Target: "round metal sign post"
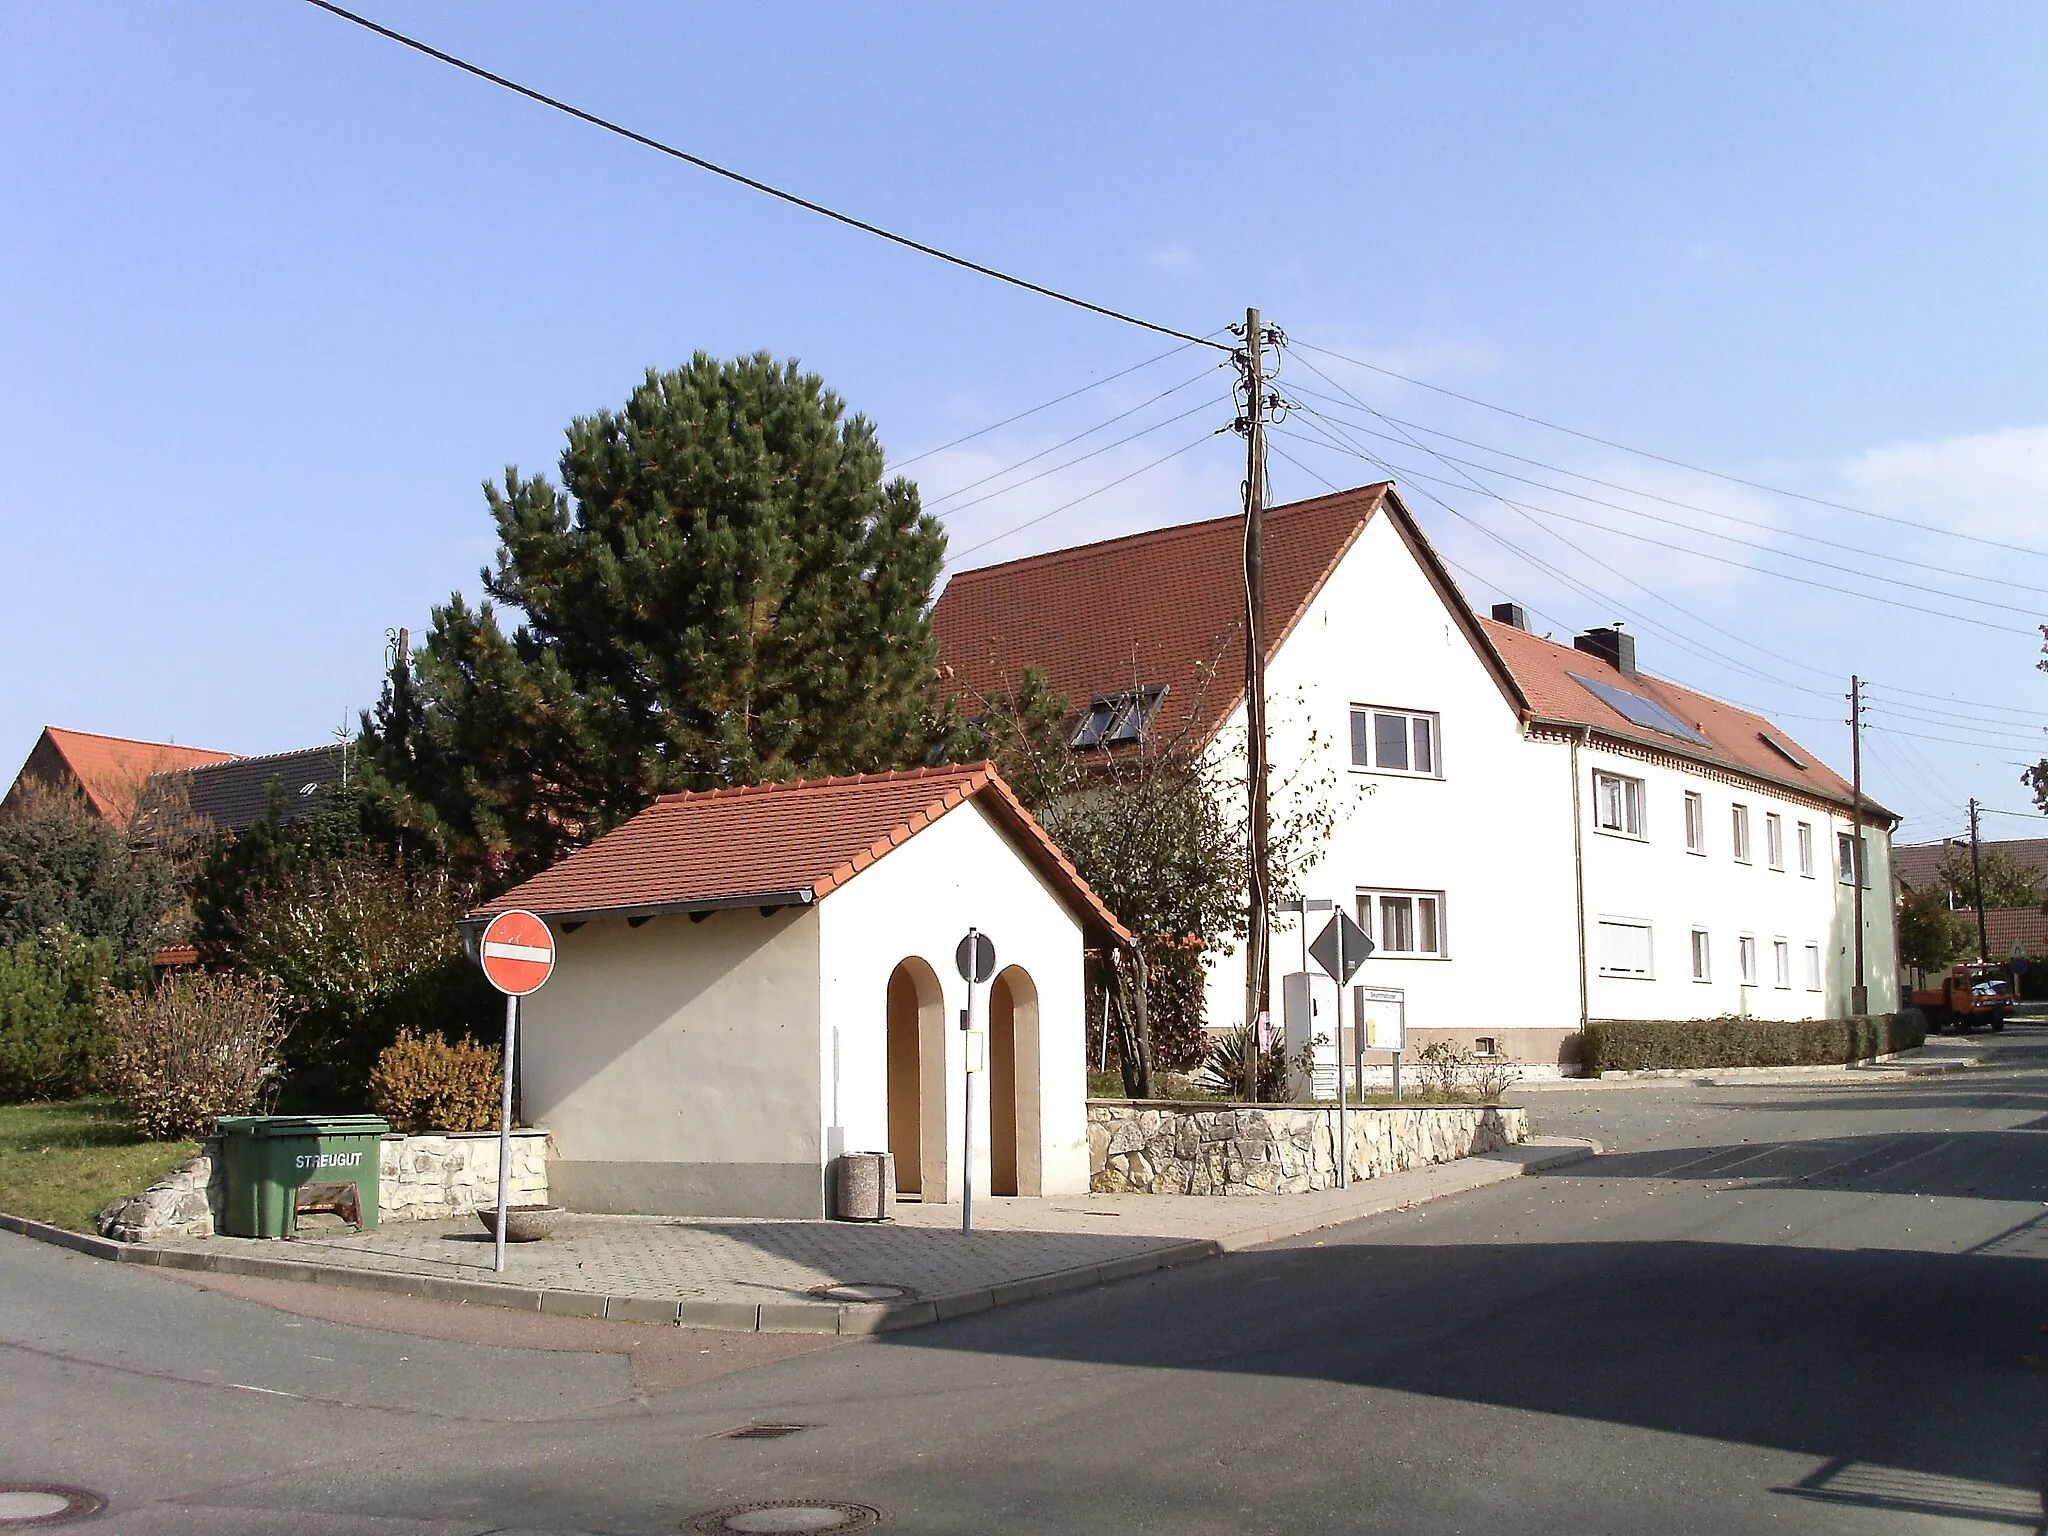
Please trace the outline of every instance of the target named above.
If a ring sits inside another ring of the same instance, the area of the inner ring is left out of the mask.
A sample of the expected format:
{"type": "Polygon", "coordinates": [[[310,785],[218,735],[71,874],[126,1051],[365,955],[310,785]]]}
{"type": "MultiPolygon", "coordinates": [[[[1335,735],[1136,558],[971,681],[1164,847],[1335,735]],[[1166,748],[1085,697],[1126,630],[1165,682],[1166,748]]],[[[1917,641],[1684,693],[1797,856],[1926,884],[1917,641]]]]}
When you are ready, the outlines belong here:
{"type": "Polygon", "coordinates": [[[956,949],[956,967],[967,984],[967,1005],[962,1014],[964,1074],[963,1117],[963,1233],[972,1231],[973,1078],[975,1071],[973,1029],[975,990],[976,984],[987,982],[995,973],[996,953],[992,941],[977,929],[971,927],[956,949]]]}
{"type": "Polygon", "coordinates": [[[486,978],[507,997],[502,1074],[497,1199],[494,1247],[494,1270],[504,1272],[510,1173],[510,1132],[520,997],[536,991],[551,975],[555,959],[555,939],[543,920],[531,912],[517,909],[498,914],[486,927],[480,945],[480,957],[486,978]]]}

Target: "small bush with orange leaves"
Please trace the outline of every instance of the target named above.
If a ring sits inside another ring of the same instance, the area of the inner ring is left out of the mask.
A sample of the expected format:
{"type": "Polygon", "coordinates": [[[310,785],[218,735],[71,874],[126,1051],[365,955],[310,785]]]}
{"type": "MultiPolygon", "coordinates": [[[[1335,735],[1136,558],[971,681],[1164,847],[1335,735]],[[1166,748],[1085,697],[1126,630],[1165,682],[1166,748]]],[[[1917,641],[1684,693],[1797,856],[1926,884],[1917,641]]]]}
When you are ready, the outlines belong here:
{"type": "Polygon", "coordinates": [[[371,1105],[401,1134],[469,1132],[492,1129],[498,1121],[502,1088],[499,1052],[465,1038],[451,1042],[439,1034],[405,1030],[377,1057],[368,1082],[371,1105]]]}

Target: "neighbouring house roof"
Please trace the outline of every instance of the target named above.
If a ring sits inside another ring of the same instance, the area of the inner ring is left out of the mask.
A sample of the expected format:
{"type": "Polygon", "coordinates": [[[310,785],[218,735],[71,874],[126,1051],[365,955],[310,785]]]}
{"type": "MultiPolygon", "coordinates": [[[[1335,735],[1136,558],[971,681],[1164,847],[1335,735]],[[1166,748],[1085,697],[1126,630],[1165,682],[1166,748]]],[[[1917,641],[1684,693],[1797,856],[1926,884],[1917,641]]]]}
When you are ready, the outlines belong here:
{"type": "MultiPolygon", "coordinates": [[[[1625,675],[1600,657],[1489,618],[1479,620],[1488,638],[1515,676],[1529,700],[1532,720],[1594,729],[1601,734],[1789,788],[1795,788],[1847,810],[1855,805],[1851,784],[1767,718],[1643,672],[1625,675]],[[1704,740],[1690,743],[1631,720],[1579,681],[1581,677],[1651,700],[1704,740]]],[[[1866,816],[1896,819],[1866,793],[1863,802],[1866,816]]]]}
{"type": "Polygon", "coordinates": [[[144,784],[152,774],[229,761],[233,754],[166,743],[149,742],[46,726],[8,792],[11,801],[23,779],[77,786],[95,813],[125,828],[144,784]]]}
{"type": "Polygon", "coordinates": [[[2040,961],[2048,956],[2048,913],[2038,908],[1989,908],[1985,914],[1988,959],[1995,961],[2009,959],[2016,944],[2023,944],[2029,960],[2040,961]]]}
{"type": "MultiPolygon", "coordinates": [[[[932,622],[948,684],[971,716],[989,693],[1013,693],[1027,664],[1042,667],[1052,690],[1083,711],[1094,698],[1163,687],[1167,690],[1149,729],[1160,739],[1206,745],[1244,696],[1246,677],[1243,631],[1242,517],[1229,515],[955,573],[934,607],[932,622]]],[[[1267,654],[1274,655],[1371,518],[1386,513],[1476,639],[1476,626],[1446,572],[1390,484],[1384,482],[1268,509],[1262,527],[1267,654]]]]}
{"type": "MultiPolygon", "coordinates": [[[[1940,884],[1939,869],[1951,850],[1959,850],[1967,857],[1968,839],[1959,838],[1930,843],[1894,846],[1894,864],[1902,884],[1911,889],[1927,889],[1940,884]]],[[[2041,839],[1985,840],[1979,845],[1984,853],[1997,852],[2025,867],[2033,868],[2048,878],[2048,838],[2041,839]]]]}
{"type": "Polygon", "coordinates": [[[268,814],[270,785],[277,784],[281,792],[281,815],[286,822],[303,819],[331,806],[330,790],[344,782],[351,744],[343,742],[292,751],[242,758],[161,775],[150,787],[174,794],[182,789],[189,812],[223,831],[242,832],[268,814]]]}
{"type": "Polygon", "coordinates": [[[1130,937],[988,762],[974,765],[816,779],[664,796],[629,821],[471,914],[476,919],[519,907],[556,919],[817,902],[951,811],[972,799],[1008,832],[1020,851],[1080,919],[1092,940],[1128,944],[1130,937]]]}

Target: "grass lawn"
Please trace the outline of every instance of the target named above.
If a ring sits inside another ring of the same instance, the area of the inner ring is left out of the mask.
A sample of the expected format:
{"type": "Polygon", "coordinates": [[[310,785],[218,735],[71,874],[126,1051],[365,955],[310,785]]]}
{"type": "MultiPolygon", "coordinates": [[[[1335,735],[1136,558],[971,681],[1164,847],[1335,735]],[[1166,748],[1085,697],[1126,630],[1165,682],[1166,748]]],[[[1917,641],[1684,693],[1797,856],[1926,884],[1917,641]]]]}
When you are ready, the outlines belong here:
{"type": "Polygon", "coordinates": [[[0,1212],[90,1233],[99,1211],[116,1198],[137,1193],[198,1152],[196,1142],[144,1142],[136,1136],[124,1111],[109,1099],[89,1098],[69,1101],[0,1105],[0,1212]]]}

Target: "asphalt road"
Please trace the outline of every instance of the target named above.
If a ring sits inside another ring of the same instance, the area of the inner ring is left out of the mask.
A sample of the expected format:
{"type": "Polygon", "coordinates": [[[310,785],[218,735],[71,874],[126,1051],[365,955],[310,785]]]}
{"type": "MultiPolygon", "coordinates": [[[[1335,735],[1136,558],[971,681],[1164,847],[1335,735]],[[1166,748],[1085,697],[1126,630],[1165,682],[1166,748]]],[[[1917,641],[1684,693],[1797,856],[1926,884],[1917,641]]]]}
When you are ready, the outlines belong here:
{"type": "Polygon", "coordinates": [[[1597,1162],[1144,1280],[869,1342],[808,1348],[625,1326],[637,1342],[593,1352],[592,1335],[421,1303],[312,1317],[0,1237],[0,1480],[43,1478],[104,1490],[113,1508],[89,1529],[131,1532],[676,1532],[701,1511],[750,1500],[829,1497],[882,1507],[884,1532],[1871,1532],[2041,1529],[2048,1377],[2048,1030],[2024,1026],[1999,1037],[1997,1064],[1959,1077],[1847,1087],[1639,1088],[1531,1094],[1540,1131],[1596,1136],[1613,1150],[1597,1162]],[[763,1420],[811,1426],[779,1440],[723,1440],[720,1431],[763,1420]]]}

